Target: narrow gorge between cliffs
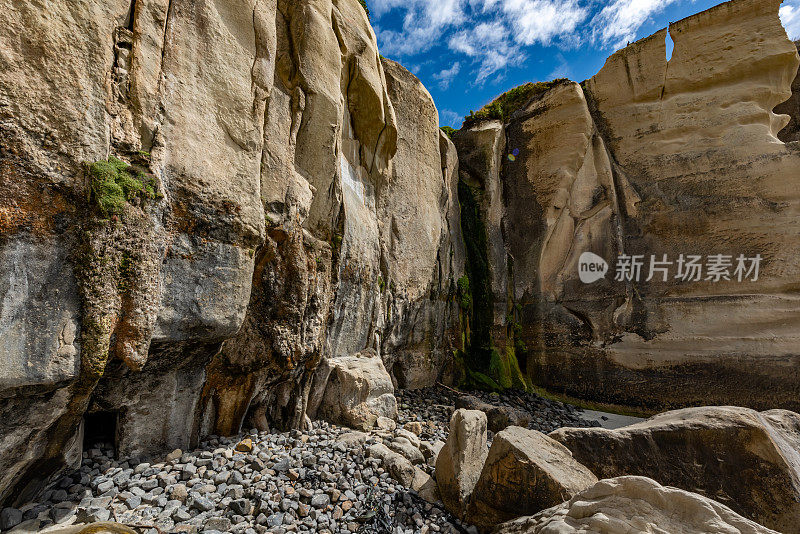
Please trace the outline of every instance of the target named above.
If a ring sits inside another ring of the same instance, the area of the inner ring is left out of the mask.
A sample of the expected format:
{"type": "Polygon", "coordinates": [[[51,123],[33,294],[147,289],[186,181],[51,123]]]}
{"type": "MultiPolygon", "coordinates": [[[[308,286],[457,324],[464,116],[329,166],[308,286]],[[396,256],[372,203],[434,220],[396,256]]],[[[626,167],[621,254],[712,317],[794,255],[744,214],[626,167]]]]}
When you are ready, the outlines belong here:
{"type": "Polygon", "coordinates": [[[661,532],[800,533],[800,221],[800,54],[780,21],[781,0],[731,0],[678,21],[613,53],[595,75],[581,82],[562,78],[515,87],[466,117],[460,130],[440,126],[438,106],[420,79],[399,63],[382,56],[365,0],[89,0],[49,3],[0,1],[0,532],[385,533],[661,532]]]}

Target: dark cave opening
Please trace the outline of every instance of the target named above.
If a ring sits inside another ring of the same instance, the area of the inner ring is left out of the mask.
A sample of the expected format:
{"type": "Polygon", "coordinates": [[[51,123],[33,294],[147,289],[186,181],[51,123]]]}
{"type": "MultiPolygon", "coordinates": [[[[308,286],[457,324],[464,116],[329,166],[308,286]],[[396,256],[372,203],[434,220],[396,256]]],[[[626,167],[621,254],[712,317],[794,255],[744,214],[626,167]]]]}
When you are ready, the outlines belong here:
{"type": "Polygon", "coordinates": [[[96,447],[101,444],[107,444],[116,448],[117,425],[118,419],[118,412],[114,411],[100,411],[102,412],[86,413],[84,416],[84,427],[83,450],[87,450],[96,447]]]}

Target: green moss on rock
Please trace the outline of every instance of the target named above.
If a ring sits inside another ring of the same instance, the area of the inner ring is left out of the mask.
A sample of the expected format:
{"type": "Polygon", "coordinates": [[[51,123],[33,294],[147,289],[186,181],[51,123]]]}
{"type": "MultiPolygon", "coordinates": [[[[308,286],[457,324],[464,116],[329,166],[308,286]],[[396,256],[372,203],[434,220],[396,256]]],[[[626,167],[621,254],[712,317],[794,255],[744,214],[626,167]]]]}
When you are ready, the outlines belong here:
{"type": "Polygon", "coordinates": [[[460,308],[465,312],[469,313],[472,306],[472,299],[470,290],[469,277],[466,274],[457,280],[457,285],[459,304],[460,308]]]}
{"type": "Polygon", "coordinates": [[[480,206],[480,197],[482,193],[478,188],[473,188],[460,179],[458,186],[459,201],[461,205],[461,222],[466,251],[466,280],[459,282],[466,285],[467,293],[459,298],[468,298],[470,306],[468,312],[470,316],[471,335],[466,348],[465,361],[470,369],[482,372],[488,372],[492,346],[490,331],[493,320],[493,298],[491,287],[488,252],[488,237],[480,206]]]}
{"type": "Polygon", "coordinates": [[[491,330],[494,323],[494,296],[492,292],[489,259],[488,236],[481,208],[482,190],[459,180],[458,188],[461,211],[461,221],[466,251],[465,275],[457,281],[458,300],[461,313],[469,319],[462,322],[462,327],[472,328],[462,338],[464,350],[458,352],[456,360],[462,380],[461,387],[495,391],[511,388],[530,391],[532,385],[520,367],[517,352],[526,356],[526,351],[521,338],[522,328],[515,318],[522,312],[518,306],[511,307],[507,317],[508,341],[505,349],[499,349],[495,346],[491,330]]]}
{"type": "Polygon", "coordinates": [[[156,198],[157,194],[155,180],[140,169],[125,162],[111,155],[107,160],[100,160],[86,165],[90,179],[90,197],[104,217],[119,215],[123,212],[126,202],[156,198]]]}

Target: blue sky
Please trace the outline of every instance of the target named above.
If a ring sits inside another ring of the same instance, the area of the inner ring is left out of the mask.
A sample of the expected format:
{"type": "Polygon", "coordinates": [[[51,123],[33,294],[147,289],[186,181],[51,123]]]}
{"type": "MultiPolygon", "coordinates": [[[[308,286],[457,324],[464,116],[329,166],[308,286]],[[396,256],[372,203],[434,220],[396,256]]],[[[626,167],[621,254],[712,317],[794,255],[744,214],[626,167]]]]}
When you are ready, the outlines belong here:
{"type": "MultiPolygon", "coordinates": [[[[367,0],[382,55],[401,63],[418,76],[430,91],[440,112],[440,123],[458,128],[464,115],[478,109],[503,91],[529,81],[543,81],[564,76],[579,82],[595,74],[612,52],[675,21],[718,4],[721,0],[367,0]]],[[[800,0],[785,0],[781,8],[781,17],[791,38],[800,38],[800,0]]]]}

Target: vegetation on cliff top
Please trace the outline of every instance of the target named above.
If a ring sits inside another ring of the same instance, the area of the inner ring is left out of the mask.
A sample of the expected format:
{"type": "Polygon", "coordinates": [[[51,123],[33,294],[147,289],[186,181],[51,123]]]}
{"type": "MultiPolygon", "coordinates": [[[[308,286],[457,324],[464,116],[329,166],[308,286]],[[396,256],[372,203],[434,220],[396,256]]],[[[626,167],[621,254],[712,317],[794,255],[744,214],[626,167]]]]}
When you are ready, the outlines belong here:
{"type": "Polygon", "coordinates": [[[451,127],[447,126],[441,126],[440,128],[448,137],[452,139],[453,135],[457,130],[451,127]]]}
{"type": "Polygon", "coordinates": [[[487,120],[500,120],[505,123],[514,112],[520,109],[533,97],[543,93],[555,86],[570,81],[564,78],[560,78],[547,82],[530,82],[511,89],[502,94],[476,112],[471,110],[469,115],[464,118],[462,128],[468,128],[487,120]]]}
{"type": "Polygon", "coordinates": [[[358,0],[365,11],[367,15],[368,20],[370,20],[370,12],[366,3],[366,0],[358,0]]]}

